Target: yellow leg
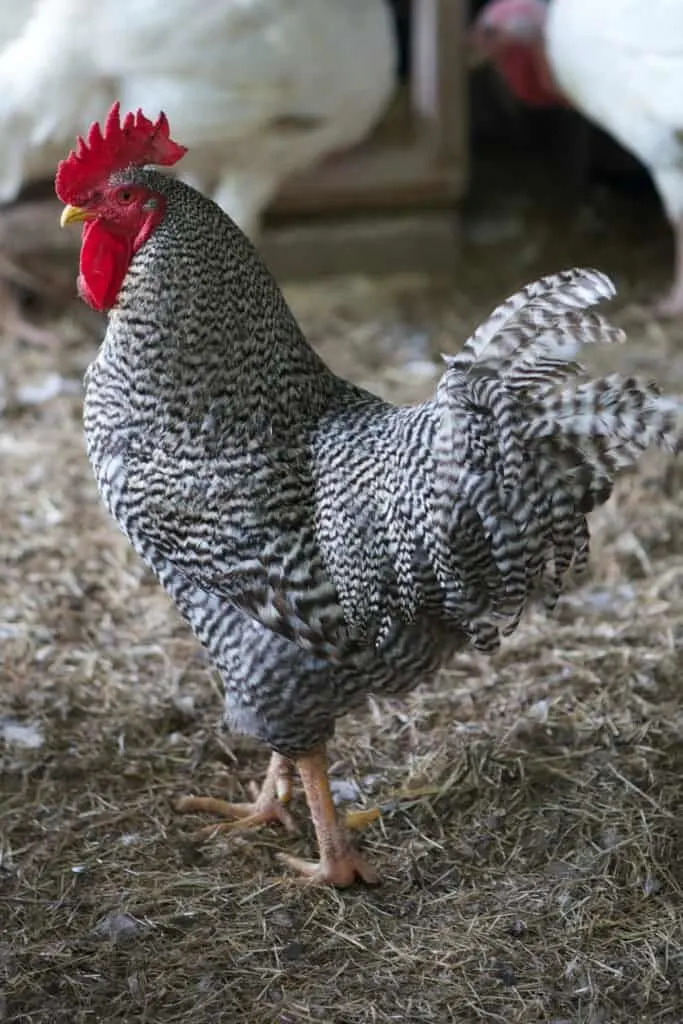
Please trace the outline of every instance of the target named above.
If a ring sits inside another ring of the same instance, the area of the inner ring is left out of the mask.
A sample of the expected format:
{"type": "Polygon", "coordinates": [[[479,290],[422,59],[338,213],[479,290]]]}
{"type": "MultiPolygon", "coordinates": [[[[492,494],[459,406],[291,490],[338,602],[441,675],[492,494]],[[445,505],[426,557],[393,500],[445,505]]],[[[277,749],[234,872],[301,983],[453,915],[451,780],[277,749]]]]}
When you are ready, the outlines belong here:
{"type": "Polygon", "coordinates": [[[293,764],[281,755],[273,752],[266,775],[260,790],[255,786],[254,798],[252,802],[232,803],[215,798],[191,796],[181,798],[176,805],[177,810],[184,813],[204,813],[215,814],[229,820],[204,827],[201,833],[209,835],[221,831],[256,828],[268,823],[279,822],[290,832],[295,833],[299,831],[297,825],[285,805],[292,797],[293,764]]]}
{"type": "Polygon", "coordinates": [[[377,873],[365,863],[350,841],[345,825],[340,821],[333,801],[329,783],[327,756],[323,746],[296,760],[296,766],[300,774],[316,835],[320,857],[320,861],[310,861],[280,853],[280,858],[312,883],[327,884],[343,887],[351,885],[357,877],[370,884],[378,882],[377,873]]]}

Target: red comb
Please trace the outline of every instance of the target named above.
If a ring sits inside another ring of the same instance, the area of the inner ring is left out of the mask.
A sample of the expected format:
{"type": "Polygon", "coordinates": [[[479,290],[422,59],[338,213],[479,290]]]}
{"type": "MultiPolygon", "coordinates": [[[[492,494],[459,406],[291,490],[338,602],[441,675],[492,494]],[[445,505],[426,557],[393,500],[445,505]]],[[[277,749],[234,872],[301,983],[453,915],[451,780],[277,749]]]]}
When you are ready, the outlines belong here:
{"type": "Polygon", "coordinates": [[[56,193],[62,202],[76,205],[86,200],[90,191],[113,172],[132,165],[137,166],[152,164],[167,166],[174,165],[188,150],[170,139],[167,116],[162,112],[155,123],[146,118],[139,108],[136,114],[128,112],[121,123],[119,115],[120,105],[116,100],[107,116],[102,132],[97,121],[91,125],[86,142],[80,135],[77,139],[77,149],[58,165],[55,183],[56,193]]]}

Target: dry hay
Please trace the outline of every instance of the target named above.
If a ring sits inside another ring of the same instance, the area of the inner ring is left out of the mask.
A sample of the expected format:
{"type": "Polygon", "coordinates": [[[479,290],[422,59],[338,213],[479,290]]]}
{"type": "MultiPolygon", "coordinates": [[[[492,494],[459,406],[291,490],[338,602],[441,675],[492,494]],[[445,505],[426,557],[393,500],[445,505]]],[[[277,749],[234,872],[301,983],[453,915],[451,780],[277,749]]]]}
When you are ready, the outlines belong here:
{"type": "MultiPolygon", "coordinates": [[[[62,341],[51,349],[5,337],[0,344],[6,406],[0,429],[3,486],[0,595],[2,768],[0,892],[4,926],[0,940],[0,1019],[31,1024],[75,1024],[104,1021],[383,1024],[390,1022],[679,1022],[683,960],[682,903],[683,720],[679,696],[683,610],[683,469],[663,459],[650,459],[596,519],[592,576],[564,598],[555,620],[533,615],[494,661],[463,656],[437,685],[343,722],[330,754],[340,798],[382,804],[384,816],[360,841],[385,878],[382,888],[339,892],[304,889],[285,875],[275,852],[313,853],[312,835],[299,800],[304,836],[294,840],[272,827],[253,835],[197,839],[199,820],[175,815],[172,802],[180,793],[209,791],[239,799],[267,762],[264,749],[219,731],[220,689],[190,636],[99,506],[82,449],[78,383],[93,348],[91,329],[68,308],[52,326],[62,341]]],[[[476,255],[454,289],[408,280],[380,285],[354,281],[292,292],[305,324],[334,365],[394,397],[418,398],[431,384],[419,375],[431,354],[452,346],[493,301],[537,269],[505,263],[514,246],[502,243],[476,255]]],[[[619,315],[633,336],[622,356],[628,366],[654,369],[683,390],[682,328],[660,328],[627,307],[619,315]]],[[[592,244],[583,258],[609,269],[613,252],[592,244]]],[[[570,262],[545,255],[542,270],[570,262]]]]}

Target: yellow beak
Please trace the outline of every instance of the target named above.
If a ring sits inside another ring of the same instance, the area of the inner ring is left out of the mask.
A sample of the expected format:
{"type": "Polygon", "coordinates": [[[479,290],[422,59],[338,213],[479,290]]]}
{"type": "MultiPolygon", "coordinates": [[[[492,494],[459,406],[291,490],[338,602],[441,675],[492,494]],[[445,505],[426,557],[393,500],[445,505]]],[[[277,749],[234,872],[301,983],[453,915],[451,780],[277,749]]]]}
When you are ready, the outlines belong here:
{"type": "Polygon", "coordinates": [[[60,226],[63,228],[73,223],[92,219],[94,215],[86,209],[68,204],[63,209],[60,219],[60,226]]]}

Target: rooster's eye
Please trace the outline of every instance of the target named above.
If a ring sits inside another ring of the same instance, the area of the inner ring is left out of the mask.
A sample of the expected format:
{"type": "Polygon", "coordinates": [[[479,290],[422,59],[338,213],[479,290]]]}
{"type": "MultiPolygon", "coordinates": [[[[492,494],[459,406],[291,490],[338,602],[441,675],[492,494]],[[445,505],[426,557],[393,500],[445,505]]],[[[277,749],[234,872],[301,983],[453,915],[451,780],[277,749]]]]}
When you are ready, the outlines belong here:
{"type": "Polygon", "coordinates": [[[134,195],[132,191],[127,189],[123,189],[119,191],[117,198],[122,204],[127,204],[133,201],[134,195]]]}

